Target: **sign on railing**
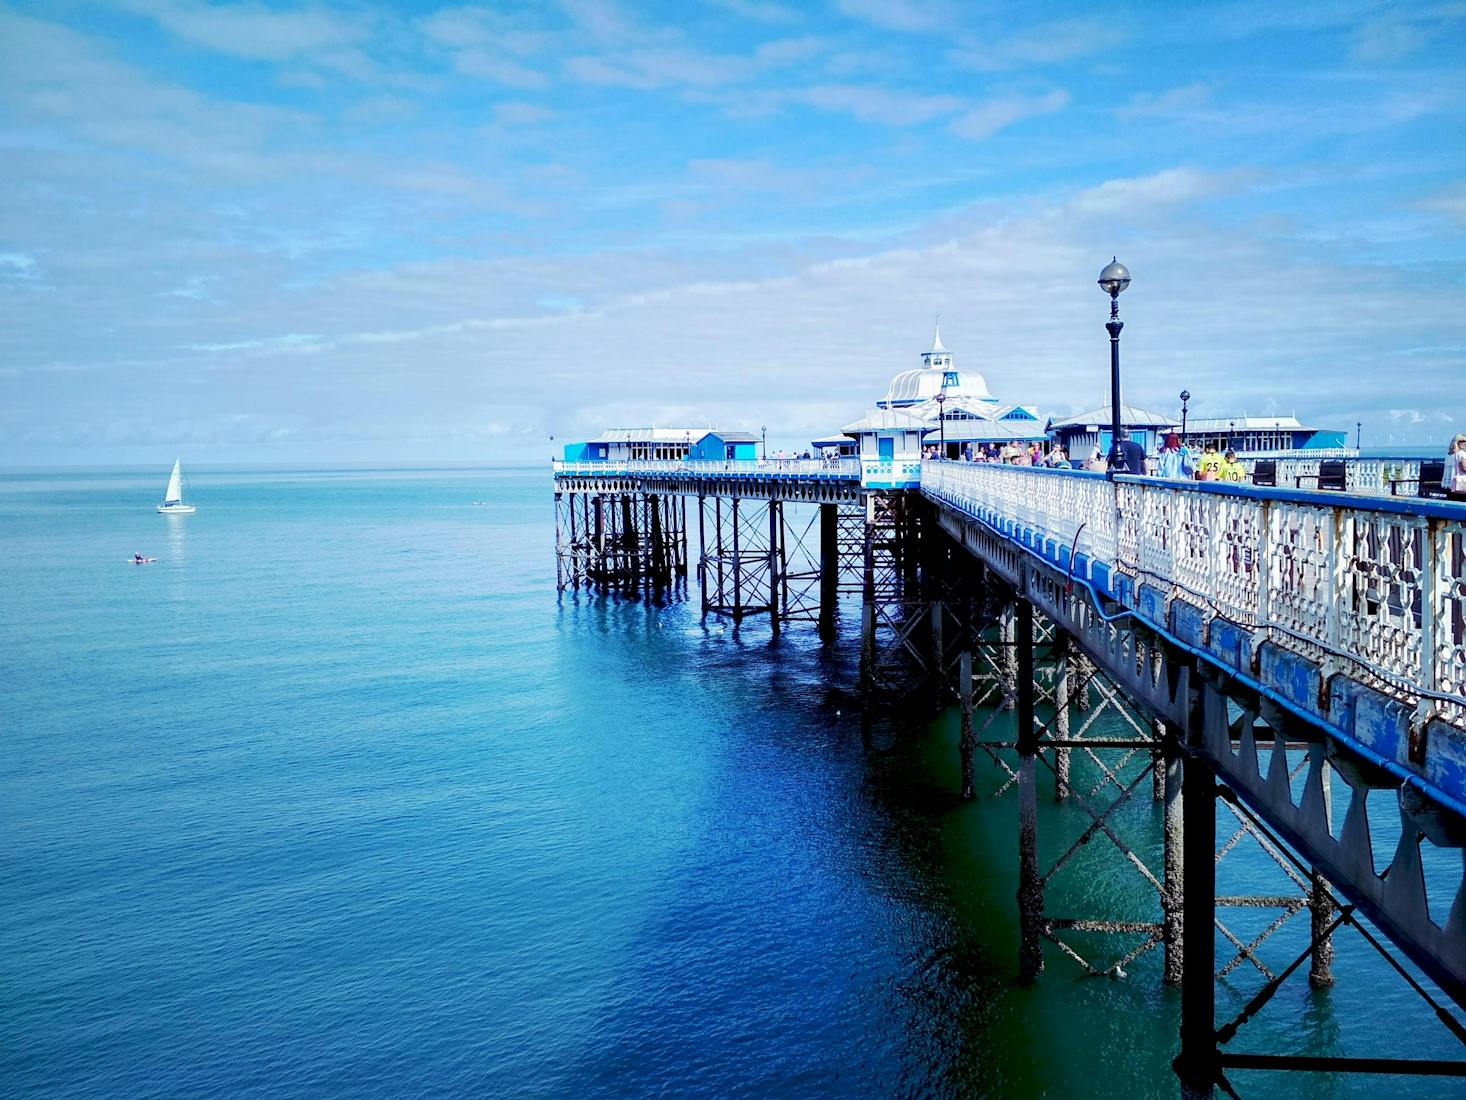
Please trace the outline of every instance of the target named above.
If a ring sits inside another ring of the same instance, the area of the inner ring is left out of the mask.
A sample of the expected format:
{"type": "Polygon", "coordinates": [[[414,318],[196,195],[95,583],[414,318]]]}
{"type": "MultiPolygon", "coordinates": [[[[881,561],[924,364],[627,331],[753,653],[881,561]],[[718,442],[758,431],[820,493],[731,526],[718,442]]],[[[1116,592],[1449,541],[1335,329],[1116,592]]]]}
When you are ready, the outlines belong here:
{"type": "Polygon", "coordinates": [[[1010,517],[1099,561],[1197,606],[1206,613],[1262,633],[1287,648],[1353,666],[1367,678],[1382,679],[1425,700],[1466,704],[1466,509],[1425,501],[1380,501],[1375,505],[1345,496],[1336,505],[1315,495],[1125,477],[1109,480],[1098,474],[983,464],[925,462],[921,473],[923,491],[968,513],[1010,517]]]}

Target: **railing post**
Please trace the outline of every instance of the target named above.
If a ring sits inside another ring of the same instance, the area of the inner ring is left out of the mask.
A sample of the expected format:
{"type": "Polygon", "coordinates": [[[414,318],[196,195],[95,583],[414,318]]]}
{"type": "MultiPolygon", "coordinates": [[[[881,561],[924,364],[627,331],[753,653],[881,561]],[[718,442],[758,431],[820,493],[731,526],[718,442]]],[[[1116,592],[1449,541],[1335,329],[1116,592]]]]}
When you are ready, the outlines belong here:
{"type": "Polygon", "coordinates": [[[1441,522],[1437,519],[1425,516],[1420,534],[1423,541],[1419,547],[1421,572],[1420,577],[1421,623],[1420,685],[1427,690],[1444,691],[1446,686],[1438,682],[1437,661],[1440,648],[1437,637],[1437,602],[1440,592],[1438,578],[1441,574],[1443,548],[1447,540],[1441,537],[1441,522]]]}
{"type": "Polygon", "coordinates": [[[1256,601],[1256,624],[1266,635],[1267,625],[1271,620],[1270,599],[1271,567],[1271,523],[1272,509],[1270,500],[1264,499],[1259,502],[1260,517],[1257,544],[1257,559],[1255,563],[1257,588],[1256,601]]]}

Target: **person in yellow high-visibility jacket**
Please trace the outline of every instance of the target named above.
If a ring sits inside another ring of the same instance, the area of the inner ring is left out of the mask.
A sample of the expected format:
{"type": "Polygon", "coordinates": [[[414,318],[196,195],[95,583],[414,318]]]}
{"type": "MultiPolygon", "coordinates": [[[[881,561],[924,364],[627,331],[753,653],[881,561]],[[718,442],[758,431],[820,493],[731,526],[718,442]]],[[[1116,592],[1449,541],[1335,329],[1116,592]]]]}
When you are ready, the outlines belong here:
{"type": "Polygon", "coordinates": [[[1220,480],[1220,473],[1224,460],[1217,450],[1216,444],[1207,442],[1203,455],[1197,464],[1196,479],[1206,481],[1220,480]]]}
{"type": "Polygon", "coordinates": [[[1239,483],[1248,480],[1248,475],[1245,467],[1237,459],[1235,450],[1229,448],[1225,453],[1218,475],[1218,479],[1225,482],[1239,483]]]}

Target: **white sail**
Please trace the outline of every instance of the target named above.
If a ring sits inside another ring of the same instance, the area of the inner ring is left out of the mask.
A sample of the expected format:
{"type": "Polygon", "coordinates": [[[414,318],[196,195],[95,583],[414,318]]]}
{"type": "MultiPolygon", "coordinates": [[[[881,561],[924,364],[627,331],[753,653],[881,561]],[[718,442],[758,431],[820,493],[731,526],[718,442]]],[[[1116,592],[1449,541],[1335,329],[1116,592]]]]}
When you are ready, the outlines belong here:
{"type": "Polygon", "coordinates": [[[182,502],[182,473],[181,458],[176,460],[170,477],[165,495],[164,504],[173,504],[182,502]]]}

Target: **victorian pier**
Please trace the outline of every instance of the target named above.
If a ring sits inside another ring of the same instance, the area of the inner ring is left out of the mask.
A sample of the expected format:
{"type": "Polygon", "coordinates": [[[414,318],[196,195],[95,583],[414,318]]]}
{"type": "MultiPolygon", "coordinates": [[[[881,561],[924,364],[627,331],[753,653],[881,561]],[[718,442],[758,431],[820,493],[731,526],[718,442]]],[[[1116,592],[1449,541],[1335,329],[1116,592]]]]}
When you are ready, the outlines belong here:
{"type": "Polygon", "coordinates": [[[1418,495],[1386,496],[1361,458],[1338,459],[1355,485],[1322,487],[1300,475],[1233,485],[953,460],[945,439],[933,458],[926,423],[899,407],[882,407],[849,429],[849,445],[810,459],[758,457],[746,437],[692,441],[575,449],[553,467],[559,586],[649,594],[695,580],[704,612],[749,629],[859,632],[860,689],[868,712],[959,710],[962,797],[1011,797],[1019,874],[1017,968],[1023,982],[1060,968],[1079,975],[1121,977],[1142,954],[1160,952],[1162,980],[1181,988],[1176,1070],[1184,1097],[1231,1093],[1234,1069],[1440,1076],[1466,1089],[1466,1059],[1421,1058],[1410,1036],[1436,1026],[1466,1044],[1466,507],[1418,495]],[[1348,935],[1368,943],[1418,997],[1419,1014],[1357,1056],[1334,1057],[1249,1046],[1247,1024],[1289,981],[1329,987],[1335,939],[1348,935]],[[1116,866],[1145,880],[1149,902],[1134,913],[1058,911],[1049,890],[1080,849],[1093,844],[1112,850],[1116,866]],[[1235,897],[1218,891],[1217,864],[1239,843],[1260,845],[1290,884],[1281,892],[1235,897]],[[1117,808],[1142,798],[1161,802],[1162,835],[1147,849],[1114,827],[1117,808]],[[1040,848],[1039,798],[1058,798],[1083,812],[1083,832],[1040,848]],[[1256,971],[1257,989],[1240,1011],[1217,1012],[1216,982],[1239,969],[1256,971]],[[1302,948],[1283,963],[1263,960],[1262,943],[1292,921],[1306,922],[1302,948]],[[1273,915],[1257,935],[1234,930],[1240,909],[1273,915]],[[987,762],[1003,780],[1000,791],[977,790],[976,765],[987,762]]]}

